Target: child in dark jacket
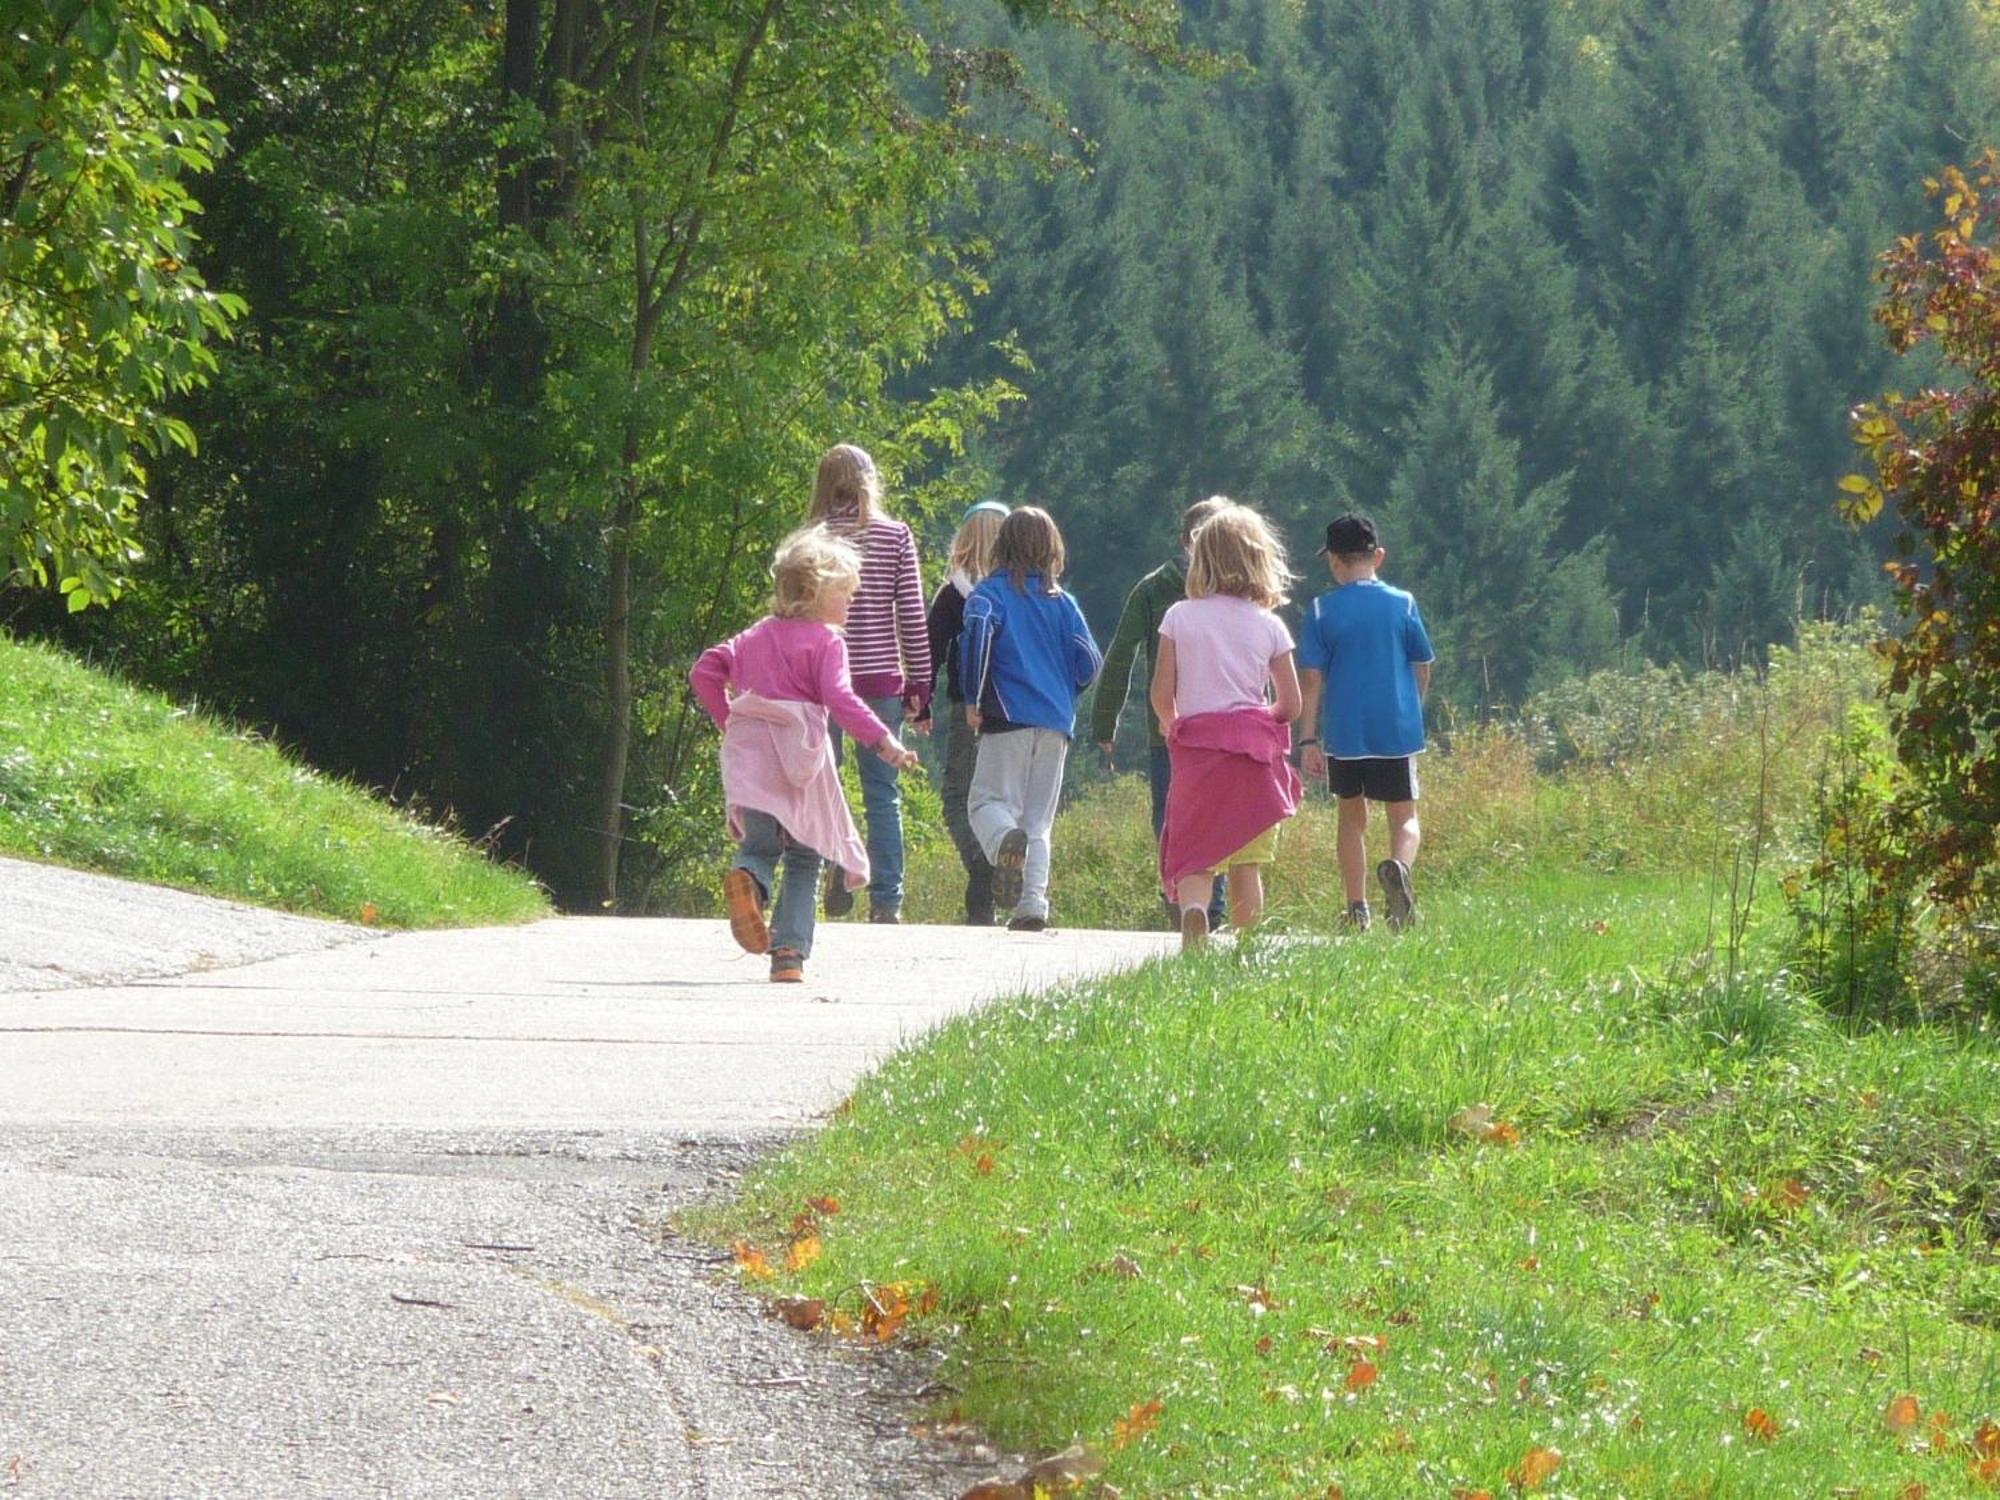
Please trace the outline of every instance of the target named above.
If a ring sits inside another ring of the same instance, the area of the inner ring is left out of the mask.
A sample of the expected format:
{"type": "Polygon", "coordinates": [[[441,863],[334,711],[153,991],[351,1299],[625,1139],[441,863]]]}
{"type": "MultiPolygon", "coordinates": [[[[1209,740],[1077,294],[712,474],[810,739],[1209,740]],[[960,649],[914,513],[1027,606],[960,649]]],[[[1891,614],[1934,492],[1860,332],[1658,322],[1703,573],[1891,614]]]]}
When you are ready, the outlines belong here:
{"type": "Polygon", "coordinates": [[[1005,519],[994,544],[993,571],[966,600],[961,648],[961,686],[967,697],[966,719],[980,736],[967,808],[973,832],[995,869],[993,894],[996,905],[1013,907],[1009,931],[1041,931],[1047,926],[1050,840],[1079,695],[1094,679],[1103,661],[1079,606],[1058,585],[1066,556],[1059,530],[1045,510],[1022,506],[1005,519]]]}
{"type": "Polygon", "coordinates": [[[1009,508],[997,501],[982,500],[967,510],[951,543],[948,575],[935,594],[927,618],[931,661],[944,669],[946,708],[939,725],[943,762],[941,797],[946,825],[966,872],[965,920],[968,925],[989,926],[994,922],[993,868],[972,830],[968,813],[968,799],[976,754],[977,736],[962,714],[966,703],[960,677],[958,648],[967,597],[989,571],[994,542],[1009,508]]]}

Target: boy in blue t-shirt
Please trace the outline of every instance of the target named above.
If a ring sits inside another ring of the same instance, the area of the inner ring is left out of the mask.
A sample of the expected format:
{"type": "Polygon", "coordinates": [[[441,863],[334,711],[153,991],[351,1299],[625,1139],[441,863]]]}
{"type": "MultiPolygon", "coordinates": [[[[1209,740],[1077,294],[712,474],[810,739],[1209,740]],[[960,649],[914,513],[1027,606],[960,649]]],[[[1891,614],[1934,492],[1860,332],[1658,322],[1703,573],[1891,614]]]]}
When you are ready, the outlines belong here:
{"type": "Polygon", "coordinates": [[[1370,517],[1347,513],[1327,526],[1324,552],[1336,586],[1310,605],[1296,651],[1303,693],[1302,727],[1317,727],[1318,733],[1301,739],[1303,770],[1313,780],[1328,775],[1338,803],[1338,856],[1350,925],[1365,930],[1370,922],[1365,845],[1369,800],[1386,804],[1391,856],[1376,866],[1390,926],[1401,929],[1416,919],[1412,875],[1420,839],[1415,757],[1424,750],[1423,702],[1429,687],[1434,652],[1413,596],[1380,581],[1375,574],[1386,555],[1370,517]]]}

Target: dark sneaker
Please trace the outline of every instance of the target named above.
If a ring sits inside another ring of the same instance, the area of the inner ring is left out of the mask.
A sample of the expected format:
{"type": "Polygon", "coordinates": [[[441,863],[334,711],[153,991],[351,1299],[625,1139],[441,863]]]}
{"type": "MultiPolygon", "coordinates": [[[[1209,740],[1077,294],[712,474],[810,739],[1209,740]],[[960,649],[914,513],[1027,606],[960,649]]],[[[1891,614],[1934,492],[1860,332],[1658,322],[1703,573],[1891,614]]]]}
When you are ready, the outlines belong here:
{"type": "Polygon", "coordinates": [[[868,920],[872,924],[900,925],[900,907],[879,907],[871,905],[868,920]]]}
{"type": "Polygon", "coordinates": [[[1008,932],[1039,933],[1047,930],[1047,920],[1043,916],[1014,916],[1007,924],[1008,932]]]}
{"type": "Polygon", "coordinates": [[[1393,930],[1401,930],[1414,924],[1416,919],[1415,902],[1409,867],[1402,861],[1393,858],[1384,860],[1376,867],[1376,874],[1385,894],[1386,921],[1393,930]]]}
{"type": "Polygon", "coordinates": [[[1020,901],[1023,885],[1023,874],[1027,850],[1027,839],[1024,830],[1016,828],[1005,833],[994,858],[993,897],[995,907],[1011,909],[1020,901]]]}
{"type": "Polygon", "coordinates": [[[770,949],[769,932],[763,911],[764,894],[754,876],[746,869],[735,867],[726,872],[723,882],[726,910],[732,936],[747,953],[762,954],[770,949]]]}
{"type": "Polygon", "coordinates": [[[1210,934],[1210,919],[1206,910],[1199,907],[1188,907],[1181,913],[1180,926],[1182,938],[1182,952],[1187,953],[1204,949],[1210,934]]]}
{"type": "Polygon", "coordinates": [[[823,897],[823,910],[825,915],[831,918],[845,917],[853,910],[855,903],[854,893],[846,887],[843,871],[836,866],[829,869],[823,897]]]}
{"type": "Polygon", "coordinates": [[[770,980],[774,983],[800,983],[803,979],[803,958],[795,949],[780,948],[772,951],[771,958],[770,980]]]}
{"type": "Polygon", "coordinates": [[[1352,931],[1362,932],[1368,931],[1373,920],[1370,908],[1366,901],[1349,902],[1343,924],[1352,931]]]}

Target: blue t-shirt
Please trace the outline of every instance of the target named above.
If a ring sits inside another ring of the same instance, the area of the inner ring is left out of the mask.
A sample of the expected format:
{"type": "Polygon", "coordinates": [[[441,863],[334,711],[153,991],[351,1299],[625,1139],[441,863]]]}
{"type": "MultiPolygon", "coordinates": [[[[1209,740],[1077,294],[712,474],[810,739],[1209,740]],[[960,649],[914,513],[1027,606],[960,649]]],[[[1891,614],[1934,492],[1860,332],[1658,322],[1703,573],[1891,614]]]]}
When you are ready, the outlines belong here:
{"type": "Polygon", "coordinates": [[[1413,596],[1374,578],[1335,587],[1312,601],[1298,643],[1297,665],[1321,673],[1325,679],[1320,731],[1326,755],[1339,759],[1394,758],[1421,753],[1425,746],[1422,705],[1413,665],[1433,660],[1434,652],[1413,596]]]}

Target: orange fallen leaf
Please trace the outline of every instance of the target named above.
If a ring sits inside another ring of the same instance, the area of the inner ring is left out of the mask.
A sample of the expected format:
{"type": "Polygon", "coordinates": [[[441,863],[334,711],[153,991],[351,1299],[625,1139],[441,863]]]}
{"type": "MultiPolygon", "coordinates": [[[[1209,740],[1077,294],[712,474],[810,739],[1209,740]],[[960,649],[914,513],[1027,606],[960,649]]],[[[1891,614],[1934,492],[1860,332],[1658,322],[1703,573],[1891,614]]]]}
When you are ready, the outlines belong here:
{"type": "Polygon", "coordinates": [[[807,1200],[807,1205],[817,1213],[826,1217],[837,1216],[840,1212],[840,1202],[832,1196],[819,1196],[807,1200]]]}
{"type": "Polygon", "coordinates": [[[1470,1489],[1459,1487],[1451,1490],[1451,1500],[1492,1500],[1491,1492],[1484,1489],[1470,1489]]]}
{"type": "Polygon", "coordinates": [[[1123,1448],[1143,1438],[1156,1429],[1163,1409],[1163,1401],[1158,1397],[1145,1402],[1134,1403],[1126,1416],[1114,1420],[1112,1442],[1113,1448],[1123,1448]]]}
{"type": "Polygon", "coordinates": [[[764,1253],[746,1242],[738,1241],[732,1247],[732,1256],[741,1274],[748,1280],[768,1280],[775,1274],[764,1253]]]}
{"type": "Polygon", "coordinates": [[[1519,1489],[1537,1490],[1560,1469],[1564,1458],[1559,1449],[1545,1447],[1535,1447],[1528,1450],[1519,1464],[1508,1470],[1509,1482],[1519,1489]]]}
{"type": "Polygon", "coordinates": [[[1919,1423],[1921,1414],[1918,1399],[1914,1394],[1904,1393],[1893,1398],[1886,1406],[1883,1416],[1884,1427],[1895,1436],[1905,1436],[1915,1430],[1919,1423]]]}
{"type": "Polygon", "coordinates": [[[1519,1263],[1520,1268],[1525,1271],[1532,1272],[1539,1270],[1541,1264],[1538,1257],[1530,1255],[1522,1259],[1519,1263]]]}
{"type": "Polygon", "coordinates": [[[789,1272],[796,1273],[805,1269],[822,1255],[822,1243],[817,1234],[794,1241],[788,1248],[786,1256],[786,1267],[789,1272]]]}
{"type": "Polygon", "coordinates": [[[1897,1500],[1926,1500],[1927,1492],[1927,1486],[1920,1482],[1913,1482],[1898,1492],[1897,1500]]]}
{"type": "Polygon", "coordinates": [[[1930,1441],[1933,1449],[1942,1450],[1952,1443],[1951,1428],[1951,1419],[1948,1413],[1940,1410],[1933,1412],[1929,1420],[1930,1441]]]}
{"type": "Polygon", "coordinates": [[[1976,1455],[1983,1458],[2000,1457],[2000,1427],[1989,1420],[1981,1422],[1972,1435],[1971,1444],[1976,1455]]]}
{"type": "Polygon", "coordinates": [[[935,1310],[939,1302],[939,1293],[934,1286],[925,1286],[915,1300],[912,1310],[915,1315],[921,1317],[927,1316],[935,1310]]]}
{"type": "Polygon", "coordinates": [[[1031,1500],[1030,1491],[1019,1482],[996,1480],[983,1481],[964,1492],[959,1500],[1031,1500]]]}
{"type": "Polygon", "coordinates": [[[990,1152],[979,1154],[974,1163],[976,1172],[982,1176],[990,1176],[996,1169],[997,1161],[994,1155],[990,1152]]]}
{"type": "Polygon", "coordinates": [[[379,910],[376,904],[372,902],[365,902],[360,909],[359,920],[362,925],[375,925],[379,919],[379,910]]]}
{"type": "Polygon", "coordinates": [[[1761,1407],[1753,1407],[1746,1414],[1744,1419],[1746,1432],[1752,1439],[1764,1442],[1774,1441],[1780,1435],[1781,1429],[1780,1423],[1761,1407]]]}
{"type": "Polygon", "coordinates": [[[1345,1383],[1348,1393],[1357,1393],[1375,1384],[1379,1378],[1379,1370],[1377,1366],[1365,1358],[1356,1358],[1351,1365],[1345,1383]]]}
{"type": "Polygon", "coordinates": [[[1267,1356],[1271,1353],[1274,1346],[1274,1340],[1272,1336],[1267,1334],[1256,1341],[1255,1352],[1260,1356],[1267,1356]]]}
{"type": "Polygon", "coordinates": [[[1765,1197],[1773,1206],[1785,1211],[1791,1211],[1800,1208],[1809,1200],[1810,1192],[1798,1178],[1787,1178],[1766,1191],[1765,1197]]]}
{"type": "Polygon", "coordinates": [[[779,1299],[773,1305],[778,1316],[791,1327],[800,1331],[811,1331],[819,1327],[824,1320],[825,1306],[823,1299],[802,1297],[787,1297],[779,1299]]]}
{"type": "Polygon", "coordinates": [[[1976,1482],[1984,1485],[1989,1488],[2000,1488],[2000,1457],[1979,1459],[1968,1465],[1968,1475],[1976,1482]]]}

